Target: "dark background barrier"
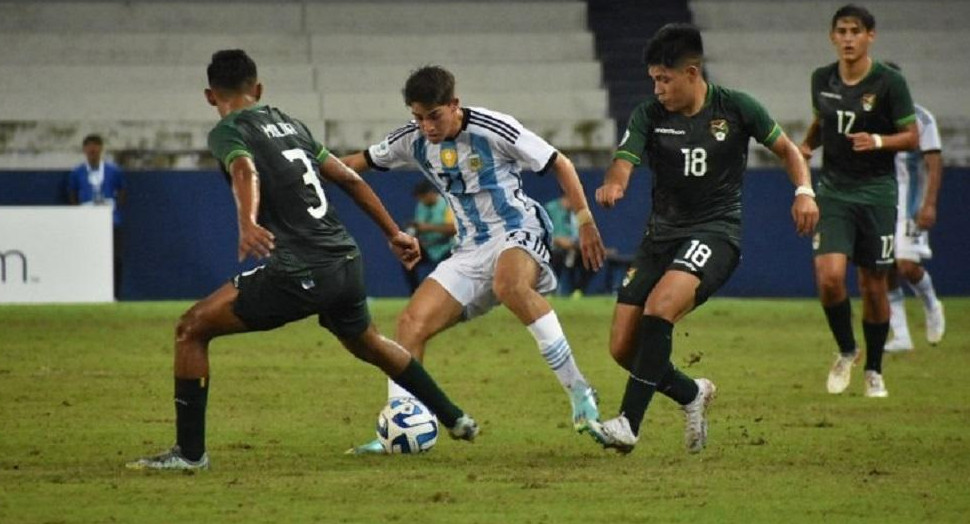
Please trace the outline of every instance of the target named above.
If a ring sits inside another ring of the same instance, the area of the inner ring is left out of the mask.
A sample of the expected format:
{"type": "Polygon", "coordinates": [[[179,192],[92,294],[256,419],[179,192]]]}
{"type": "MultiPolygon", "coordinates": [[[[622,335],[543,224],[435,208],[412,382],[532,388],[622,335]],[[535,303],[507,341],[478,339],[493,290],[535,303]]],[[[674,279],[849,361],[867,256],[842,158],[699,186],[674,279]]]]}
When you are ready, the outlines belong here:
{"type": "MultiPolygon", "coordinates": [[[[244,267],[235,261],[236,239],[235,209],[227,181],[217,172],[139,171],[127,173],[128,200],[125,206],[123,299],[140,300],[197,298],[206,295],[244,267]]],[[[727,296],[815,296],[809,240],[795,236],[789,212],[793,190],[783,170],[751,170],[746,176],[744,191],[744,232],[740,267],[719,294],[727,296]]],[[[963,265],[970,257],[970,216],[961,209],[964,199],[970,197],[970,169],[947,168],[939,203],[939,223],[930,236],[935,256],[927,264],[939,292],[944,295],[970,295],[970,280],[963,271],[963,265]]],[[[326,185],[328,198],[360,245],[364,255],[370,296],[402,296],[408,293],[399,264],[391,255],[377,227],[337,187],[326,185]]],[[[641,237],[650,208],[650,173],[641,169],[635,174],[625,200],[615,209],[609,211],[591,205],[606,244],[623,254],[632,253],[641,237]]],[[[56,205],[66,203],[65,172],[4,172],[0,174],[0,205],[56,205]]],[[[421,179],[417,172],[370,173],[365,177],[401,224],[409,220],[415,208],[410,189],[421,179]]],[[[560,194],[554,176],[523,175],[525,190],[542,203],[560,194]]],[[[602,170],[584,170],[580,172],[589,200],[602,179],[602,170]]],[[[605,292],[609,289],[602,270],[589,285],[590,292],[605,292]]],[[[0,245],[3,230],[17,224],[0,224],[0,245]]],[[[619,279],[623,272],[619,267],[613,277],[619,279]]],[[[855,293],[854,276],[850,285],[855,293]]]]}

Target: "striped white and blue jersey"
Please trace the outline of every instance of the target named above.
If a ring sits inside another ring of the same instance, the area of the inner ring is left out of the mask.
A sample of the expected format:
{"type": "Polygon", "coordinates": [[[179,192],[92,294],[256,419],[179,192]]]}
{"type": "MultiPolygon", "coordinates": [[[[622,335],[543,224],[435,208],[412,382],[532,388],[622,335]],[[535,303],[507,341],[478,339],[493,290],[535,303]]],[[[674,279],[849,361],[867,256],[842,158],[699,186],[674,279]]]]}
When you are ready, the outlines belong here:
{"type": "Polygon", "coordinates": [[[898,207],[900,220],[914,219],[922,206],[928,181],[928,175],[923,158],[924,154],[941,150],[941,138],[934,115],[921,105],[914,104],[919,137],[919,149],[897,153],[895,160],[895,168],[899,191],[898,207]]]}
{"type": "Polygon", "coordinates": [[[548,244],[552,228],[551,220],[542,206],[523,192],[521,172],[528,170],[542,174],[555,162],[557,150],[511,116],[479,107],[463,107],[462,125],[459,134],[434,145],[422,135],[417,124],[412,122],[388,134],[383,141],[368,148],[365,153],[368,164],[376,170],[418,168],[446,199],[453,211],[458,232],[456,251],[472,249],[511,231],[523,229],[541,232],[548,244]]]}

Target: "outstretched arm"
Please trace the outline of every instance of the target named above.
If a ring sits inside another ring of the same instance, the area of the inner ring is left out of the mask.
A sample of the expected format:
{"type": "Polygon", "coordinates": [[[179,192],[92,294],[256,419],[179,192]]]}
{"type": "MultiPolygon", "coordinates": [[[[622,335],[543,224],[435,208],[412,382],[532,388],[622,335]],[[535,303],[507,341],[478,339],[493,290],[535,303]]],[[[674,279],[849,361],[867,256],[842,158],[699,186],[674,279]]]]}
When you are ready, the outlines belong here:
{"type": "Polygon", "coordinates": [[[605,257],[605,248],[588,205],[579,177],[571,160],[564,154],[558,153],[553,166],[559,184],[562,189],[569,204],[569,208],[575,213],[579,232],[580,246],[584,267],[595,271],[602,267],[605,257]]]}
{"type": "Polygon", "coordinates": [[[791,214],[795,224],[797,233],[802,236],[810,235],[814,230],[819,218],[819,212],[812,187],[810,171],[804,158],[804,154],[783,132],[770,147],[773,153],[781,159],[792,183],[796,187],[795,198],[791,208],[791,214]]]}
{"type": "Polygon", "coordinates": [[[358,152],[353,154],[341,157],[340,156],[340,161],[355,172],[360,173],[370,170],[370,167],[363,152],[358,152]]]}
{"type": "Polygon", "coordinates": [[[372,189],[355,171],[334,156],[330,154],[321,165],[321,175],[341,187],[355,202],[379,227],[387,239],[392,251],[409,270],[420,260],[420,249],[417,239],[400,230],[396,223],[372,189]]]}
{"type": "Polygon", "coordinates": [[[259,187],[259,177],[252,158],[248,156],[240,156],[233,160],[229,166],[230,178],[237,211],[237,219],[239,232],[238,257],[240,262],[248,256],[259,258],[269,257],[271,252],[275,247],[273,234],[258,224],[257,219],[260,198],[259,187]]]}

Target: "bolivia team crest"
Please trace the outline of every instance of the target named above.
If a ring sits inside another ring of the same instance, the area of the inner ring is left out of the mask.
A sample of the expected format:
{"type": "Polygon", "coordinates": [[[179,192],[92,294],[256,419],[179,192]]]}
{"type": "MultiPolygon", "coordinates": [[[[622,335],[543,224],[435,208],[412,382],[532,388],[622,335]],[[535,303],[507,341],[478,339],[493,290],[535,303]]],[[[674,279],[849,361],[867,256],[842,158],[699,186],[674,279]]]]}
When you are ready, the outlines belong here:
{"type": "Polygon", "coordinates": [[[443,147],[440,152],[440,159],[444,167],[448,169],[456,167],[458,159],[457,151],[452,148],[445,148],[443,147]]]}
{"type": "Polygon", "coordinates": [[[710,131],[711,133],[717,141],[721,142],[725,140],[729,131],[729,127],[727,121],[723,119],[719,119],[710,121],[710,131]]]}
{"type": "Polygon", "coordinates": [[[867,93],[862,95],[861,100],[863,110],[867,112],[872,111],[875,105],[876,101],[876,94],[867,93]]]}

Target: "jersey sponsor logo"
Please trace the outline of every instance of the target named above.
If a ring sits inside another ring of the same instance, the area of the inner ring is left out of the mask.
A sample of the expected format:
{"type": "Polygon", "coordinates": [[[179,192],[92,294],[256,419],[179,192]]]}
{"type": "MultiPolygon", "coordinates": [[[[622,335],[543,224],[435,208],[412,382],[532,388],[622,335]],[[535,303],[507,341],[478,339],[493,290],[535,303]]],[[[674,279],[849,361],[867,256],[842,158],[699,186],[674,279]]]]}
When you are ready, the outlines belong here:
{"type": "Polygon", "coordinates": [[[654,128],[654,133],[657,134],[680,135],[686,135],[686,130],[681,130],[669,128],[657,127],[659,128],[654,128]]]}
{"type": "Polygon", "coordinates": [[[446,147],[442,147],[440,151],[440,159],[444,167],[449,169],[453,168],[457,165],[458,161],[458,155],[455,149],[446,147]]]}
{"type": "Polygon", "coordinates": [[[841,95],[837,93],[833,93],[829,92],[821,91],[820,96],[834,99],[839,100],[843,99],[841,95]]]}
{"type": "Polygon", "coordinates": [[[622,282],[622,287],[627,287],[630,283],[634,277],[636,272],[636,268],[631,267],[627,271],[622,282]]]}
{"type": "Polygon", "coordinates": [[[721,142],[725,140],[729,132],[729,127],[727,121],[723,119],[718,119],[710,121],[710,131],[711,133],[717,141],[721,142]]]}
{"type": "Polygon", "coordinates": [[[876,94],[867,93],[862,95],[861,99],[862,105],[863,110],[868,112],[873,110],[875,106],[876,100],[876,94]]]}

